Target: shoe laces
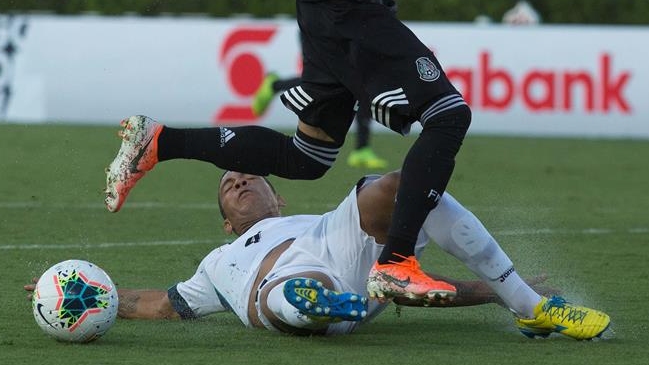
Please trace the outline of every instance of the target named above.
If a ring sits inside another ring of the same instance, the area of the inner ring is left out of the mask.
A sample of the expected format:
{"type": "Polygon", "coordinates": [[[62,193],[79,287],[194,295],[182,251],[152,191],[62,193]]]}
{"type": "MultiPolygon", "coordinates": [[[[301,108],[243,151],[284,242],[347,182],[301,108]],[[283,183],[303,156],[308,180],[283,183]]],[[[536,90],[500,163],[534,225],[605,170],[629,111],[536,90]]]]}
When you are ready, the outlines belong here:
{"type": "Polygon", "coordinates": [[[387,260],[389,264],[397,266],[404,268],[408,272],[411,279],[424,280],[434,280],[425,274],[421,269],[421,267],[415,256],[409,256],[407,257],[393,252],[393,255],[403,259],[402,261],[387,260]]]}
{"type": "Polygon", "coordinates": [[[392,255],[396,256],[403,259],[404,260],[400,261],[388,260],[389,263],[400,266],[406,267],[406,268],[419,270],[420,266],[418,262],[414,256],[409,256],[407,257],[397,253],[392,253],[392,255]]]}
{"type": "Polygon", "coordinates": [[[583,323],[588,311],[580,309],[579,308],[569,304],[564,298],[558,296],[554,296],[546,302],[543,306],[543,311],[548,314],[551,318],[553,317],[560,318],[562,322],[566,321],[576,323],[583,323]]]}

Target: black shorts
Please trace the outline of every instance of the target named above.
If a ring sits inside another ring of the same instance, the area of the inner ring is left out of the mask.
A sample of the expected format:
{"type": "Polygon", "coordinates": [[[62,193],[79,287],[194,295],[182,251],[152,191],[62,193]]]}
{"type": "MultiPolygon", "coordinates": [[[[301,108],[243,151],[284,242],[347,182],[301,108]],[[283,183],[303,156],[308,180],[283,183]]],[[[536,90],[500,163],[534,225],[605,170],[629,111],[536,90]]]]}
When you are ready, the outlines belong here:
{"type": "Polygon", "coordinates": [[[303,60],[302,82],[300,86],[288,90],[281,97],[284,104],[304,122],[321,128],[337,141],[343,141],[354,117],[354,106],[358,100],[360,108],[369,108],[373,118],[396,132],[404,134],[408,132],[411,124],[417,121],[431,103],[451,94],[461,98],[446,76],[431,50],[418,39],[386,6],[371,2],[348,0],[330,0],[318,2],[297,1],[297,18],[301,33],[303,60]]]}

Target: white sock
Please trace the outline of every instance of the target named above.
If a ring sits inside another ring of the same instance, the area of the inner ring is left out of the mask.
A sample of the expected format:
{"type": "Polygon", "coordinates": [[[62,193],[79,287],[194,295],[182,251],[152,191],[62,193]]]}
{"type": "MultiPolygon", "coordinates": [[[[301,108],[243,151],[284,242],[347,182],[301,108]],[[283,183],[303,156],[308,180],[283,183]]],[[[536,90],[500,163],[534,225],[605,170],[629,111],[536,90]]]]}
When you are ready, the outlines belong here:
{"type": "Polygon", "coordinates": [[[446,192],[435,209],[428,216],[423,226],[423,230],[443,249],[464,263],[468,268],[482,279],[503,301],[517,316],[525,318],[534,318],[533,310],[541,298],[516,272],[510,259],[478,219],[447,192],[446,192]]]}
{"type": "Polygon", "coordinates": [[[282,321],[290,326],[298,328],[315,329],[327,327],[327,323],[313,321],[308,317],[300,313],[299,310],[292,305],[285,299],[283,291],[284,283],[283,282],[271,289],[267,297],[266,303],[269,309],[282,321]]]}

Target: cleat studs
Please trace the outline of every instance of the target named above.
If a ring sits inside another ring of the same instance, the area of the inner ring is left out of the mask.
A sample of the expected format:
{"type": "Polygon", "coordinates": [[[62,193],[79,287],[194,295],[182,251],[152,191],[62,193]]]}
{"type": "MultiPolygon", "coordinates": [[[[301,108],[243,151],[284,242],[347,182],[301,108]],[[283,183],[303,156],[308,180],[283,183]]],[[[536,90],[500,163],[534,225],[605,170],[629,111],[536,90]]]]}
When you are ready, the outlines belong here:
{"type": "Polygon", "coordinates": [[[361,318],[365,318],[367,315],[367,311],[363,310],[361,313],[361,318]]]}
{"type": "Polygon", "coordinates": [[[319,314],[322,313],[322,308],[318,307],[316,307],[315,310],[315,312],[319,314]]]}
{"type": "Polygon", "coordinates": [[[349,300],[352,302],[355,302],[359,300],[357,299],[359,299],[357,295],[352,295],[349,300]]]}
{"type": "Polygon", "coordinates": [[[129,136],[123,131],[118,131],[118,133],[117,133],[120,138],[125,141],[129,141],[129,136]]]}
{"type": "Polygon", "coordinates": [[[328,289],[324,289],[323,292],[322,292],[324,296],[329,296],[329,291],[328,289]]]}
{"type": "Polygon", "coordinates": [[[312,303],[307,301],[306,303],[305,301],[305,308],[307,309],[311,309],[313,305],[312,304],[312,303]]]}
{"type": "Polygon", "coordinates": [[[294,285],[295,287],[296,285],[296,287],[301,285],[301,281],[299,280],[295,280],[294,285]]]}
{"type": "Polygon", "coordinates": [[[328,307],[327,306],[324,310],[324,314],[327,315],[330,313],[330,308],[328,307]]]}
{"type": "Polygon", "coordinates": [[[350,315],[354,317],[358,316],[358,311],[356,310],[352,310],[351,312],[350,310],[350,315]]]}
{"type": "Polygon", "coordinates": [[[319,281],[317,283],[316,281],[316,285],[318,288],[322,288],[323,287],[323,283],[319,281]]]}
{"type": "Polygon", "coordinates": [[[308,287],[309,286],[311,286],[311,281],[310,279],[306,279],[304,283],[304,285],[308,287]]]}
{"type": "Polygon", "coordinates": [[[296,296],[295,299],[296,302],[301,302],[302,300],[302,298],[298,296],[296,296]]]}

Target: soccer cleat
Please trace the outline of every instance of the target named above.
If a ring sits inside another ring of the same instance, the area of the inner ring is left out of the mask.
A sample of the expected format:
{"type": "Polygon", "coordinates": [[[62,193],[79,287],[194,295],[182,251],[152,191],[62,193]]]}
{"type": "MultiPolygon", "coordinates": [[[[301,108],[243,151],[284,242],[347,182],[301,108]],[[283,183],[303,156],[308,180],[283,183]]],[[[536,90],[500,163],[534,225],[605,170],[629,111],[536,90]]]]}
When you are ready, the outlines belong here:
{"type": "Polygon", "coordinates": [[[367,298],[361,295],[347,292],[341,293],[325,288],[322,282],[316,280],[305,278],[294,278],[286,281],[283,288],[284,296],[286,300],[303,314],[316,321],[336,322],[343,321],[360,321],[367,316],[367,298]]]}
{"type": "Polygon", "coordinates": [[[278,76],[273,73],[268,73],[265,77],[253,97],[251,108],[254,115],[259,116],[263,114],[267,109],[274,97],[276,92],[273,88],[273,83],[278,80],[278,76]]]}
{"type": "Polygon", "coordinates": [[[535,318],[531,319],[525,319],[517,318],[516,323],[520,331],[529,338],[540,337],[548,337],[553,331],[578,340],[589,340],[601,336],[607,329],[610,323],[610,319],[608,315],[600,311],[581,306],[573,305],[567,302],[562,297],[554,296],[550,299],[544,296],[534,310],[535,318]]]}
{"type": "Polygon", "coordinates": [[[450,300],[456,296],[456,288],[452,285],[443,281],[435,280],[424,273],[421,269],[417,259],[413,256],[406,257],[398,255],[404,259],[400,262],[391,261],[385,264],[380,264],[376,262],[370,271],[367,283],[367,289],[370,297],[382,300],[397,296],[404,296],[413,299],[420,299],[424,298],[438,301],[450,300]]]}
{"type": "Polygon", "coordinates": [[[347,162],[349,166],[357,168],[378,169],[382,169],[386,168],[388,164],[386,160],[380,158],[374,153],[372,149],[368,147],[365,147],[352,151],[348,157],[347,162]]]}
{"type": "Polygon", "coordinates": [[[122,143],[117,155],[106,171],[105,205],[110,212],[118,212],[127,196],[138,180],[144,176],[146,172],[152,169],[158,161],[157,152],[158,137],[164,126],[145,116],[133,116],[120,122],[123,129],[118,133],[122,139],[122,143]]]}

